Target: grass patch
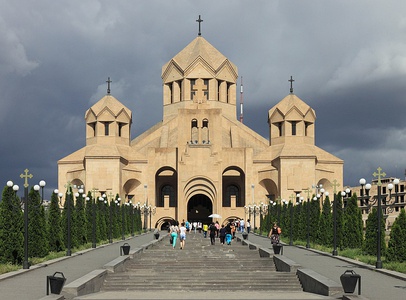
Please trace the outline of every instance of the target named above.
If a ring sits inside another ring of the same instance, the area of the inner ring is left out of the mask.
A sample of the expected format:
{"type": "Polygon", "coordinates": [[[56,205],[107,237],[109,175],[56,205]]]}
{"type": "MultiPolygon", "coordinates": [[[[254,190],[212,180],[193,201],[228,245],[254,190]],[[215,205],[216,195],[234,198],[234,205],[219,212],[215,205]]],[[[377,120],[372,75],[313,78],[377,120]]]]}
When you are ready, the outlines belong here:
{"type": "MultiPolygon", "coordinates": [[[[376,256],[370,255],[365,255],[361,249],[355,248],[357,249],[350,249],[338,250],[338,255],[352,259],[364,263],[375,266],[376,262],[376,256]]],[[[384,256],[382,256],[382,262],[383,268],[394,271],[400,272],[406,274],[406,262],[390,262],[386,261],[384,256]]],[[[331,254],[334,248],[311,243],[310,246],[313,249],[331,254]]],[[[295,240],[293,245],[297,246],[301,246],[306,247],[306,241],[295,240]]],[[[283,238],[283,243],[289,244],[289,239],[283,238]]]]}

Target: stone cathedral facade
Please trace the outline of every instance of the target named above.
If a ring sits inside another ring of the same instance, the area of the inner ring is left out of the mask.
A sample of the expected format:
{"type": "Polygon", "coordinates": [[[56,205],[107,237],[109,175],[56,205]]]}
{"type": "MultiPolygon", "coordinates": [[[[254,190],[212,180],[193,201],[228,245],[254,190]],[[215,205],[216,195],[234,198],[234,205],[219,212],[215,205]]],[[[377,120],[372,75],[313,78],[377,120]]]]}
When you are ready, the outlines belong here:
{"type": "Polygon", "coordinates": [[[247,218],[246,206],[280,200],[295,201],[295,195],[309,189],[314,193],[312,186],[321,184],[332,193],[331,185],[335,179],[342,188],[343,180],[343,160],[315,146],[315,111],[292,92],[259,118],[267,118],[269,126],[269,139],[263,137],[237,120],[237,67],[200,35],[162,67],[163,95],[163,119],[141,135],[131,139],[132,112],[109,93],[85,112],[86,132],[86,146],[58,161],[58,188],[63,191],[67,182],[78,185],[84,185],[86,191],[95,190],[95,196],[119,194],[121,198],[128,202],[150,205],[156,208],[147,225],[160,228],[173,220],[184,220],[208,222],[212,213],[221,214],[220,223],[237,218],[247,218]]]}

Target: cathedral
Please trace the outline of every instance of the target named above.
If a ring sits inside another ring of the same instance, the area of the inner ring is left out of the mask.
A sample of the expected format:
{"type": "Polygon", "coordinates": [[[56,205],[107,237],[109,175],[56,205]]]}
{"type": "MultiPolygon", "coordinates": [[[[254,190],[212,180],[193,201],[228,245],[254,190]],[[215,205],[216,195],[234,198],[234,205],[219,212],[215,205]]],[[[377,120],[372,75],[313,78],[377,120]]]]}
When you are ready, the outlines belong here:
{"type": "MultiPolygon", "coordinates": [[[[86,193],[93,190],[94,196],[118,194],[126,203],[150,208],[149,220],[143,219],[147,227],[162,228],[170,222],[183,220],[209,222],[211,214],[218,214],[220,224],[239,218],[247,219],[249,208],[263,207],[279,201],[297,201],[300,193],[306,199],[318,192],[317,188],[322,186],[332,194],[333,182],[342,188],[343,180],[343,160],[315,146],[315,111],[290,90],[289,94],[269,110],[267,115],[257,117],[267,117],[270,138],[264,138],[237,119],[237,88],[238,68],[204,38],[200,34],[162,67],[163,105],[163,117],[161,121],[135,138],[131,139],[132,112],[110,93],[109,87],[106,95],[85,112],[86,135],[86,146],[58,161],[58,188],[63,191],[67,182],[77,185],[84,185],[86,193]]],[[[256,218],[259,225],[259,213],[256,218]]]]}

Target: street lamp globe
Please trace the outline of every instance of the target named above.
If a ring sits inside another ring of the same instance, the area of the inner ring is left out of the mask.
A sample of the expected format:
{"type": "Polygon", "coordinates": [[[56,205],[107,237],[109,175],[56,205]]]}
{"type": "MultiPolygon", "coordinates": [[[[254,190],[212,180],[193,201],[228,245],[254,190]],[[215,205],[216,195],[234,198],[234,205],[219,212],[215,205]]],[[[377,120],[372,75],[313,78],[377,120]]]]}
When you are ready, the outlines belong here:
{"type": "Polygon", "coordinates": [[[351,190],[348,188],[345,190],[346,194],[350,194],[351,190]]]}
{"type": "Polygon", "coordinates": [[[359,183],[362,187],[363,186],[366,184],[366,179],[365,178],[361,178],[359,181],[359,183]]]}
{"type": "Polygon", "coordinates": [[[342,191],[341,194],[342,197],[345,197],[346,193],[345,191],[342,191]]]}
{"type": "Polygon", "coordinates": [[[12,187],[13,186],[13,182],[11,181],[7,181],[7,185],[8,187],[12,187]]]}
{"type": "Polygon", "coordinates": [[[324,192],[324,193],[327,198],[329,196],[329,192],[327,191],[324,192]]]}
{"type": "Polygon", "coordinates": [[[393,184],[398,185],[400,181],[398,178],[396,178],[393,180],[393,184]]]}
{"type": "Polygon", "coordinates": [[[58,189],[54,189],[54,191],[52,191],[56,194],[60,193],[59,192],[59,190],[58,189]]]}
{"type": "Polygon", "coordinates": [[[19,189],[19,186],[17,185],[13,185],[13,189],[16,193],[19,189]]]}
{"type": "Polygon", "coordinates": [[[39,182],[39,186],[41,187],[45,187],[46,183],[44,180],[42,180],[39,182]]]}
{"type": "Polygon", "coordinates": [[[39,191],[40,187],[39,185],[34,185],[34,187],[33,187],[35,191],[39,191]]]}

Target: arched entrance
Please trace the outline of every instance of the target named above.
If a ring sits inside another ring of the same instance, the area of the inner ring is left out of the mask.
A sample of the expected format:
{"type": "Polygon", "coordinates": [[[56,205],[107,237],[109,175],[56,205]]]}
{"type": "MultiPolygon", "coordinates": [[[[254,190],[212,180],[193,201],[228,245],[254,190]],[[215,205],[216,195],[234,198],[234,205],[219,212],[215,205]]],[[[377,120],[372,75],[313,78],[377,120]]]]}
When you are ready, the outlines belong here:
{"type": "Polygon", "coordinates": [[[192,196],[188,202],[187,211],[187,218],[189,222],[195,222],[193,221],[199,222],[199,221],[203,223],[204,224],[209,224],[212,220],[212,219],[208,217],[211,213],[212,215],[213,205],[211,201],[208,196],[201,194],[197,194],[193,196],[192,196]]]}

